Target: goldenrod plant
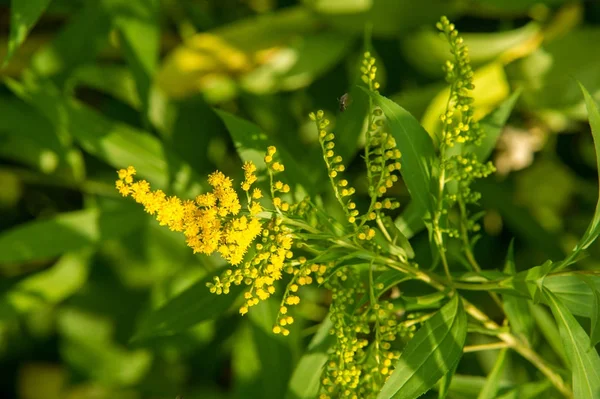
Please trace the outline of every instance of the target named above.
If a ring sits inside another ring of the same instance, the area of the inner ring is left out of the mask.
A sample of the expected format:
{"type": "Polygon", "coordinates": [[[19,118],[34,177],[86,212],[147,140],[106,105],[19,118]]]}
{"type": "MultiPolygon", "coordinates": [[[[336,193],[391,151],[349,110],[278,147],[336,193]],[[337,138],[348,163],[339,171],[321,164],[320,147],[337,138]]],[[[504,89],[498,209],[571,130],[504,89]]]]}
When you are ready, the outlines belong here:
{"type": "MultiPolygon", "coordinates": [[[[439,398],[447,397],[451,386],[465,382],[454,378],[466,354],[488,351],[499,351],[479,392],[479,398],[539,397],[600,398],[600,358],[594,346],[600,341],[598,325],[600,306],[600,276],[597,271],[578,270],[576,262],[599,234],[599,209],[583,238],[565,260],[551,260],[517,273],[510,245],[503,270],[491,270],[478,262],[474,249],[481,227],[479,182],[496,171],[488,156],[516,98],[512,96],[501,109],[482,120],[475,119],[474,76],[467,46],[453,24],[444,16],[436,26],[449,45],[452,57],[443,67],[450,90],[439,130],[427,132],[407,111],[379,93],[377,58],[370,51],[364,52],[360,68],[361,89],[354,92],[369,104],[365,121],[363,158],[367,189],[360,191],[347,173],[347,162],[338,151],[335,125],[322,109],[308,115],[321,148],[323,165],[339,210],[337,218],[323,208],[320,194],[309,196],[286,175],[293,166],[286,164],[283,153],[273,145],[266,148],[263,158],[243,163],[243,181],[236,182],[218,170],[208,176],[209,191],[187,200],[151,188],[149,181],[137,179],[134,165],[118,172],[117,188],[124,197],[131,197],[168,229],[182,233],[193,252],[208,255],[218,253],[228,265],[204,282],[204,289],[215,296],[233,296],[241,317],[250,317],[262,302],[279,303],[272,315],[271,333],[293,339],[295,321],[308,311],[301,311],[304,301],[314,301],[315,292],[324,292],[328,312],[321,326],[327,334],[316,334],[310,347],[320,347],[320,355],[314,362],[301,360],[292,377],[290,397],[408,399],[436,391],[439,398]],[[525,387],[502,388],[502,376],[514,354],[527,360],[525,387]],[[587,290],[592,303],[585,309],[574,309],[564,289],[566,285],[587,290]],[[417,257],[409,239],[420,229],[426,229],[430,257],[417,257]],[[411,195],[411,205],[401,204],[391,195],[402,180],[411,195]],[[541,333],[534,332],[530,312],[543,323],[541,333]],[[591,328],[589,335],[573,315],[586,317],[591,328]],[[482,307],[478,293],[489,296],[493,309],[482,307]],[[540,302],[549,307],[557,324],[548,321],[540,302]],[[539,350],[540,333],[550,346],[539,350]],[[391,217],[406,209],[398,220],[391,217]]],[[[596,103],[582,86],[597,151],[600,146],[600,116],[596,103]]],[[[353,113],[352,105],[344,104],[344,112],[353,113]]]]}

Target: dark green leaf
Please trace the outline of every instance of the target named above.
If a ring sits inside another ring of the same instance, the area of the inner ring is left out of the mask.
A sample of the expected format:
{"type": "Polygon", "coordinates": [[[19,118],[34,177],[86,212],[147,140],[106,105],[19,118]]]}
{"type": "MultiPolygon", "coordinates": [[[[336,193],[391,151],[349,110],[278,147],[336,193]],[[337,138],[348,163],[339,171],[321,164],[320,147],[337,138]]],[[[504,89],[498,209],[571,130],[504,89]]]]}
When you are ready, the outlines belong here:
{"type": "Polygon", "coordinates": [[[401,162],[402,166],[401,172],[405,183],[413,200],[419,203],[419,207],[427,211],[432,211],[433,207],[431,198],[432,164],[435,158],[435,150],[431,138],[415,118],[401,107],[392,101],[376,93],[367,91],[374,101],[383,111],[386,117],[389,128],[402,154],[401,162]]]}
{"type": "Polygon", "coordinates": [[[8,50],[4,62],[6,64],[19,46],[23,43],[29,32],[44,12],[51,0],[12,0],[10,9],[11,13],[10,18],[10,34],[8,42],[8,50]]]}
{"type": "Polygon", "coordinates": [[[574,397],[578,399],[594,399],[600,397],[600,357],[595,349],[591,346],[590,339],[573,315],[569,311],[563,303],[553,293],[548,290],[543,290],[559,328],[560,335],[567,354],[572,372],[572,381],[574,397]]]}
{"type": "Polygon", "coordinates": [[[438,312],[425,322],[421,328],[408,343],[404,349],[394,371],[387,381],[379,394],[377,399],[400,398],[416,398],[431,389],[436,383],[441,378],[456,365],[461,358],[467,331],[467,318],[458,295],[456,295],[438,312]]]}
{"type": "Polygon", "coordinates": [[[165,303],[157,309],[151,311],[144,317],[131,340],[132,341],[142,341],[153,337],[178,334],[203,321],[219,317],[233,305],[239,295],[245,287],[232,285],[229,293],[218,295],[211,293],[206,284],[213,281],[214,277],[220,275],[222,269],[208,275],[165,303]]]}
{"type": "Polygon", "coordinates": [[[14,263],[37,260],[43,260],[99,243],[108,239],[114,239],[130,232],[141,225],[144,219],[144,213],[131,204],[122,201],[115,209],[103,211],[98,209],[92,209],[61,214],[46,220],[38,220],[21,225],[0,234],[0,263],[14,263]]]}
{"type": "Polygon", "coordinates": [[[529,306],[531,314],[536,324],[538,329],[554,352],[559,356],[563,363],[567,364],[567,359],[564,347],[563,347],[558,329],[554,320],[545,306],[539,305],[535,305],[530,303],[529,306]]]}

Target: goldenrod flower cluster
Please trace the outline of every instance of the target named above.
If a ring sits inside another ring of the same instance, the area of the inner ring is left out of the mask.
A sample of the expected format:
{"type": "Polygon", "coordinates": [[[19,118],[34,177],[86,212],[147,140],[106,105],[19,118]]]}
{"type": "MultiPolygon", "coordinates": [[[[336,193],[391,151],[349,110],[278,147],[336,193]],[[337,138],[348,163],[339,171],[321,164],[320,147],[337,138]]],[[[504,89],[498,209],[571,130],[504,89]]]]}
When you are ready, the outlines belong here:
{"type": "MultiPolygon", "coordinates": [[[[233,187],[233,181],[217,170],[207,180],[213,191],[200,195],[194,200],[182,200],[174,196],[168,198],[162,190],[152,191],[148,182],[144,180],[134,181],[135,169],[131,166],[118,171],[119,179],[116,183],[117,188],[124,197],[130,196],[137,202],[143,205],[146,212],[155,216],[161,225],[166,225],[173,231],[183,232],[187,243],[195,253],[201,253],[209,255],[218,251],[230,264],[235,265],[240,264],[251,242],[262,232],[262,224],[256,216],[263,209],[257,202],[251,201],[249,205],[249,214],[237,217],[242,207],[237,194],[233,187]]],[[[247,182],[256,180],[253,174],[256,169],[250,162],[244,166],[247,173],[247,182]]],[[[260,192],[254,192],[254,198],[260,198],[260,192]]]]}

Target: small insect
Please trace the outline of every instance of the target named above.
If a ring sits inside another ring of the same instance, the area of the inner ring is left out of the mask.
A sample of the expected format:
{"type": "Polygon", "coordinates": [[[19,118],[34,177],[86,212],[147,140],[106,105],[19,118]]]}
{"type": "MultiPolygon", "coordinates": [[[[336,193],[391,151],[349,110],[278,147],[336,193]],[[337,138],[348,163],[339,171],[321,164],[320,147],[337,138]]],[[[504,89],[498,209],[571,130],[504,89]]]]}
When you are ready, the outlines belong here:
{"type": "Polygon", "coordinates": [[[344,93],[340,98],[338,98],[340,112],[344,112],[347,108],[350,103],[351,100],[349,95],[348,93],[344,93]]]}

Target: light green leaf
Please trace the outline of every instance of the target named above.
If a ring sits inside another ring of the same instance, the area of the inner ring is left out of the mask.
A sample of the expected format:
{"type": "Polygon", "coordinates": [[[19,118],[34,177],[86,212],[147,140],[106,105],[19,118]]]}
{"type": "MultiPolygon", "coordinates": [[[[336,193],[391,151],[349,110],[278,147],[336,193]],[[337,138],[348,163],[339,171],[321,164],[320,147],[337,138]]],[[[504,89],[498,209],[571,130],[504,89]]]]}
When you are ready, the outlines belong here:
{"type": "Polygon", "coordinates": [[[75,293],[84,285],[88,277],[89,259],[89,252],[83,252],[81,253],[73,253],[67,254],[62,257],[50,268],[34,274],[25,278],[19,282],[7,292],[5,298],[16,311],[22,313],[34,311],[46,305],[59,303],[75,293]]]}
{"type": "Polygon", "coordinates": [[[444,375],[440,381],[439,385],[438,394],[438,399],[445,399],[449,393],[451,384],[456,372],[456,369],[458,365],[458,362],[450,371],[444,375]]]}
{"type": "Polygon", "coordinates": [[[293,373],[289,383],[286,399],[313,399],[317,397],[321,381],[320,381],[324,366],[328,358],[327,351],[336,338],[329,333],[332,326],[331,320],[327,317],[321,324],[317,332],[309,344],[307,352],[301,357],[293,373]]]}
{"type": "Polygon", "coordinates": [[[402,167],[401,172],[412,199],[417,202],[419,207],[426,211],[432,211],[433,207],[431,198],[432,163],[435,158],[435,150],[431,138],[415,118],[394,102],[378,94],[365,90],[373,99],[376,105],[382,109],[386,117],[389,128],[402,154],[401,161],[402,167]]]}
{"type": "Polygon", "coordinates": [[[173,335],[182,332],[203,321],[219,317],[233,305],[239,295],[245,287],[232,285],[228,294],[217,295],[210,292],[206,284],[213,281],[214,277],[219,275],[224,271],[218,270],[203,278],[156,309],[149,312],[142,320],[131,341],[143,341],[153,337],[173,335]]]}
{"type": "Polygon", "coordinates": [[[507,348],[502,348],[499,352],[494,365],[486,380],[486,382],[483,387],[478,396],[478,399],[492,399],[496,398],[497,393],[499,389],[499,383],[501,379],[503,370],[505,365],[506,357],[508,350],[507,348]]]}
{"type": "MultiPolygon", "coordinates": [[[[520,28],[498,32],[486,33],[460,33],[469,49],[469,54],[472,64],[476,67],[496,59],[504,53],[522,45],[526,45],[540,33],[540,27],[538,23],[532,22],[520,28]]],[[[447,41],[439,36],[438,32],[428,28],[407,36],[401,41],[401,48],[408,61],[420,71],[431,76],[441,77],[444,73],[440,66],[444,64],[446,60],[452,57],[447,41]]]]}
{"type": "Polygon", "coordinates": [[[591,346],[590,339],[578,322],[558,297],[548,290],[543,290],[559,328],[560,335],[567,354],[572,372],[572,381],[574,397],[578,399],[593,399],[600,397],[600,357],[595,349],[591,346]]]}
{"type": "MultiPolygon", "coordinates": [[[[589,318],[593,316],[594,293],[587,284],[575,275],[550,275],[545,278],[543,284],[545,288],[549,290],[560,299],[563,304],[575,315],[589,318]]],[[[590,283],[594,284],[596,290],[600,290],[600,276],[588,276],[590,283]]]]}
{"type": "Polygon", "coordinates": [[[310,2],[310,6],[316,11],[325,14],[349,14],[367,11],[373,6],[373,0],[318,0],[310,2]]]}
{"type": "Polygon", "coordinates": [[[433,316],[427,320],[405,347],[396,365],[394,371],[385,384],[377,398],[381,399],[396,398],[416,398],[431,389],[436,383],[441,378],[457,364],[461,358],[467,331],[467,318],[458,295],[456,295],[433,316]]]}
{"type": "Polygon", "coordinates": [[[8,50],[3,64],[6,65],[18,47],[23,43],[32,27],[33,27],[46,9],[51,0],[12,0],[10,9],[11,13],[10,18],[10,33],[8,43],[8,50]]]}
{"type": "Polygon", "coordinates": [[[49,219],[43,220],[37,220],[17,226],[0,234],[0,263],[14,263],[38,260],[43,260],[57,256],[67,252],[76,250],[97,244],[108,239],[117,238],[132,231],[143,223],[145,215],[132,204],[121,201],[119,205],[110,210],[91,209],[60,214],[49,219]]]}

